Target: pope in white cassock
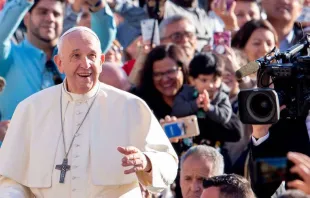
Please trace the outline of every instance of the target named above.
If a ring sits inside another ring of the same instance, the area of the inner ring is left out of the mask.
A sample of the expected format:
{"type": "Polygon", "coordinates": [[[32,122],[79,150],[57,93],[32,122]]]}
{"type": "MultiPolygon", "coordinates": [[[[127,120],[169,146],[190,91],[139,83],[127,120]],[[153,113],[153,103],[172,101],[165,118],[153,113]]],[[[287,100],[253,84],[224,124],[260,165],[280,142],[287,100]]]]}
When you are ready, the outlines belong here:
{"type": "Polygon", "coordinates": [[[101,53],[100,41],[93,31],[84,27],[76,27],[67,31],[59,40],[58,47],[59,51],[55,59],[60,72],[66,73],[66,78],[63,84],[49,88],[31,96],[19,104],[14,114],[0,152],[0,197],[21,198],[114,198],[118,197],[127,198],[137,198],[142,197],[139,186],[139,182],[152,192],[159,192],[173,182],[176,176],[178,160],[177,156],[164,132],[146,104],[140,99],[130,94],[99,82],[98,78],[101,71],[101,65],[104,61],[104,57],[101,53]]]}

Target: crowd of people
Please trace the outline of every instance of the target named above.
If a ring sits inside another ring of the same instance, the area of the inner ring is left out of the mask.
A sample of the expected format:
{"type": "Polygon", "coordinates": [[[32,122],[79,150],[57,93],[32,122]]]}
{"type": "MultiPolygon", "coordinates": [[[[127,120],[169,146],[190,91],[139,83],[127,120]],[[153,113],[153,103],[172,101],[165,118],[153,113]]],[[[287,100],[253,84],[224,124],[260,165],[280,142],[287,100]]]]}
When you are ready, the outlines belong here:
{"type": "Polygon", "coordinates": [[[283,51],[298,43],[310,29],[310,1],[304,0],[101,0],[0,0],[0,144],[0,197],[97,197],[190,198],[194,197],[209,198],[290,198],[310,197],[310,132],[309,123],[310,115],[293,120],[281,119],[273,125],[252,125],[242,123],[239,118],[238,97],[240,90],[257,87],[257,75],[252,74],[241,79],[235,78],[235,72],[248,63],[266,55],[275,48],[283,51]],[[256,159],[269,159],[283,157],[289,159],[285,179],[263,182],[257,180],[256,159]],[[167,137],[162,128],[165,124],[179,122],[182,118],[193,115],[197,117],[199,135],[183,138],[167,137]],[[141,28],[141,21],[154,18],[158,23],[159,45],[145,40],[141,28]],[[229,40],[217,49],[215,33],[224,32],[229,40]]]}

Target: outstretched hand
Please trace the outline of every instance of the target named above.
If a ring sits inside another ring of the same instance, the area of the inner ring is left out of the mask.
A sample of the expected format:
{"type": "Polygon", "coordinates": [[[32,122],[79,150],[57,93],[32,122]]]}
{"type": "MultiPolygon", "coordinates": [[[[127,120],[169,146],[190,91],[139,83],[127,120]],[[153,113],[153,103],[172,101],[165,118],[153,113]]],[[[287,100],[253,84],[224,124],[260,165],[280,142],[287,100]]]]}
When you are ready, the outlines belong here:
{"type": "Polygon", "coordinates": [[[129,147],[118,147],[117,150],[125,156],[122,159],[122,166],[125,167],[132,167],[129,169],[124,171],[124,174],[128,174],[135,173],[141,171],[149,172],[152,170],[152,166],[150,161],[147,156],[140,151],[140,150],[135,147],[131,146],[127,146],[129,147]]]}
{"type": "Polygon", "coordinates": [[[239,28],[238,25],[237,17],[234,12],[235,11],[236,3],[234,0],[230,7],[231,8],[227,8],[227,0],[220,0],[216,1],[213,1],[211,5],[211,9],[222,19],[225,24],[226,29],[231,31],[236,30],[239,28]]]}

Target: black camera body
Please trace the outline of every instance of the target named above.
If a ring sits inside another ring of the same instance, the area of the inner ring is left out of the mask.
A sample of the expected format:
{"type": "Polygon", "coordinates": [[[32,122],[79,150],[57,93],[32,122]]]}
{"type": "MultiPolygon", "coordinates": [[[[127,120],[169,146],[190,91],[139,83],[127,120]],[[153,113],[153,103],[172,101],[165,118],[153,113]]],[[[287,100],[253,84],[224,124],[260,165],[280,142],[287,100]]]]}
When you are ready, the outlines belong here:
{"type": "Polygon", "coordinates": [[[269,123],[275,123],[280,118],[278,107],[279,107],[278,100],[278,96],[275,90],[271,89],[264,89],[257,88],[259,89],[247,89],[240,91],[238,96],[239,108],[239,113],[240,119],[242,123],[250,124],[269,123]]]}
{"type": "Polygon", "coordinates": [[[306,41],[305,41],[294,46],[282,53],[274,52],[275,56],[266,56],[255,61],[259,64],[259,68],[257,72],[257,84],[258,88],[255,89],[241,90],[238,96],[239,110],[240,118],[243,123],[250,124],[271,124],[277,122],[280,118],[289,119],[295,119],[299,117],[303,117],[307,115],[310,108],[310,67],[309,44],[308,34],[306,41]],[[283,104],[286,108],[280,113],[280,108],[283,104]],[[273,88],[269,87],[273,84],[273,88]]]}

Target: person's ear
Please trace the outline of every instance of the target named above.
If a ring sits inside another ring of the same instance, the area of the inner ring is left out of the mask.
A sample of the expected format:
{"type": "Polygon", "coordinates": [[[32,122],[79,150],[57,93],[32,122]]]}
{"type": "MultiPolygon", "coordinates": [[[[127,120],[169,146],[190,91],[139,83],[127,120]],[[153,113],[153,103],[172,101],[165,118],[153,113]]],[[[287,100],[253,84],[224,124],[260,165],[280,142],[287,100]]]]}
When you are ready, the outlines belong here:
{"type": "Polygon", "coordinates": [[[57,66],[58,69],[60,73],[64,73],[64,70],[61,59],[59,55],[60,54],[58,54],[54,56],[54,61],[57,66]]]}
{"type": "Polygon", "coordinates": [[[27,29],[29,29],[30,18],[30,14],[28,11],[24,17],[24,23],[27,29]]]}
{"type": "Polygon", "coordinates": [[[101,54],[100,59],[100,66],[98,72],[99,73],[103,72],[102,71],[102,66],[105,61],[105,55],[103,54],[101,54]]]}
{"type": "Polygon", "coordinates": [[[100,62],[101,60],[101,66],[105,61],[105,55],[103,54],[101,54],[101,58],[100,62]]]}
{"type": "Polygon", "coordinates": [[[193,77],[191,76],[189,76],[188,81],[189,79],[189,84],[193,86],[195,86],[195,82],[193,77]]]}

